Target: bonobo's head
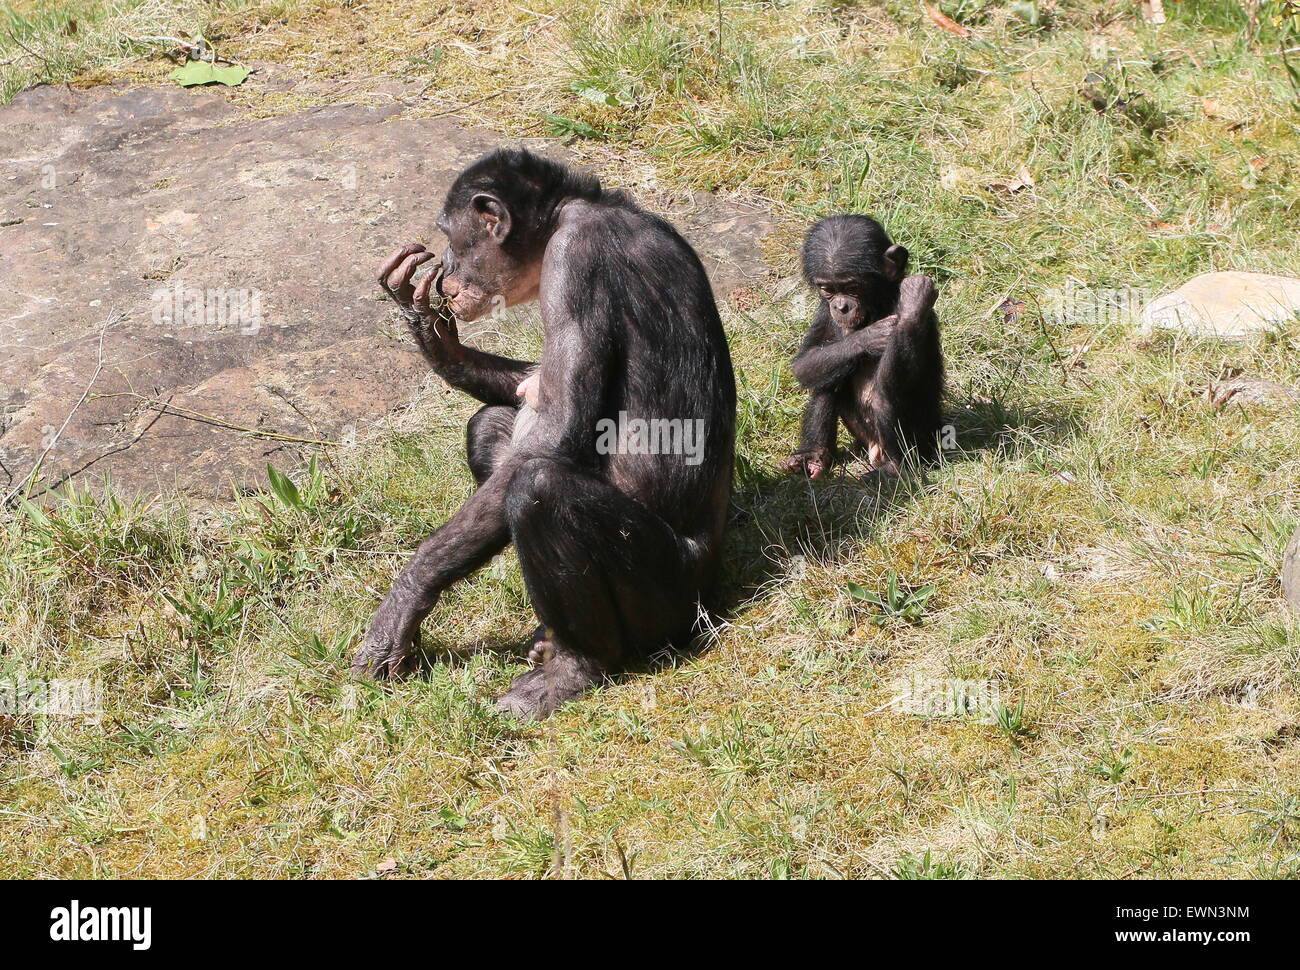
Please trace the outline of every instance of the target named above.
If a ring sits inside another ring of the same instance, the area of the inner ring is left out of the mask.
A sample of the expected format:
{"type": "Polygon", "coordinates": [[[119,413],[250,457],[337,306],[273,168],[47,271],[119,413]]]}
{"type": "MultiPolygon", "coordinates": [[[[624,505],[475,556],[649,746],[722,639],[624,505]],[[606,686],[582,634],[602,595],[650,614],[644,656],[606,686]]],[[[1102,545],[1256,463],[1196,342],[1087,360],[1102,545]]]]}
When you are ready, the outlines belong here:
{"type": "Polygon", "coordinates": [[[909,254],[905,247],[893,244],[878,222],[864,215],[834,215],[821,220],[810,229],[803,245],[802,256],[805,278],[818,292],[833,321],[844,330],[852,330],[892,312],[898,296],[898,287],[905,274],[909,254]]]}
{"type": "Polygon", "coordinates": [[[436,226],[448,237],[448,245],[442,257],[442,274],[437,291],[448,298],[454,315],[465,322],[476,319],[493,306],[513,306],[537,297],[543,251],[554,230],[555,211],[568,198],[601,193],[596,179],[569,171],[564,166],[524,150],[500,150],[480,158],[459,175],[449,190],[436,226]]]}

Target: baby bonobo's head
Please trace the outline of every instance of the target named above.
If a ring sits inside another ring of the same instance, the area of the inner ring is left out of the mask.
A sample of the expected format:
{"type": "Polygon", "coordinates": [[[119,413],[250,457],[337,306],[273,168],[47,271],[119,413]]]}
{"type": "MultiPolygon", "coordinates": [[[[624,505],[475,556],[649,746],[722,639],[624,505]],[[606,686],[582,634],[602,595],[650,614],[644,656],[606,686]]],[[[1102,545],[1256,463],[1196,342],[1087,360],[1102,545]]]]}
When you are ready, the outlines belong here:
{"type": "Polygon", "coordinates": [[[903,246],[894,244],[878,222],[864,215],[834,215],[821,220],[810,229],[803,245],[802,258],[805,277],[817,291],[833,322],[846,331],[856,329],[890,314],[897,299],[899,282],[904,278],[909,254],[903,246]]]}

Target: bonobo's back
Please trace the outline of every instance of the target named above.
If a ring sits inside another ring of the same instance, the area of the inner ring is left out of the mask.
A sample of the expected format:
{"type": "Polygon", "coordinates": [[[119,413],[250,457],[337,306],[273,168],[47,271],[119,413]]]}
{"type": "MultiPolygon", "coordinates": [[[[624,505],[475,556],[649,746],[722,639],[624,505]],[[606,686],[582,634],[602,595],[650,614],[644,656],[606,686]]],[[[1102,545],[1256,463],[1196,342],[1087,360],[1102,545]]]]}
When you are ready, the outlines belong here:
{"type": "Polygon", "coordinates": [[[650,446],[669,444],[675,453],[646,454],[631,445],[600,459],[608,463],[612,482],[635,495],[683,534],[717,551],[727,511],[733,468],[736,390],[728,346],[709,281],[697,254],[667,221],[641,209],[620,192],[571,203],[563,219],[574,229],[565,244],[565,258],[578,278],[592,281],[576,311],[582,318],[609,320],[609,338],[615,342],[614,367],[602,415],[636,434],[635,419],[643,419],[650,446]],[[618,281],[602,290],[600,280],[618,281]]]}

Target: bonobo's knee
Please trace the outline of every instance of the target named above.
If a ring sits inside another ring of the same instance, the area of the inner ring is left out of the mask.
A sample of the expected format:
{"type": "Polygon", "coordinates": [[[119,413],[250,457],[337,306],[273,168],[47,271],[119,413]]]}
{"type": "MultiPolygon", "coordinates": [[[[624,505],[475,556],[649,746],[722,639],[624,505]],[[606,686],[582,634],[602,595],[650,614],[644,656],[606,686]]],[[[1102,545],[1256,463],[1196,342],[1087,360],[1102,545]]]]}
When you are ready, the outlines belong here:
{"type": "Polygon", "coordinates": [[[509,443],[516,414],[515,409],[498,405],[488,405],[478,410],[470,419],[466,427],[466,444],[467,462],[477,483],[481,485],[491,474],[502,449],[509,443]]]}
{"type": "Polygon", "coordinates": [[[544,501],[554,497],[556,483],[563,470],[562,464],[552,459],[539,457],[526,460],[514,472],[508,488],[505,508],[507,519],[512,529],[540,510],[544,501]]]}

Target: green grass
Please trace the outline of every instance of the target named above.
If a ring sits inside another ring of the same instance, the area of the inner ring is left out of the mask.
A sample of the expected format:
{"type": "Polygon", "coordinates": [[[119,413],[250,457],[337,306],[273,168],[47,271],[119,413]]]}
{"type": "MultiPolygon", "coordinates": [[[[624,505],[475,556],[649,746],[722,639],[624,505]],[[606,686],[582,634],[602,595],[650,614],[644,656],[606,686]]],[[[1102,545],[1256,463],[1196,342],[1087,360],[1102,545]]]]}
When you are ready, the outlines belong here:
{"type": "MultiPolygon", "coordinates": [[[[1279,555],[1300,517],[1299,415],[1284,409],[1207,402],[1204,389],[1230,370],[1300,387],[1300,322],[1244,346],[1140,335],[1121,314],[1096,325],[1052,316],[1049,293],[1071,282],[1165,290],[1206,269],[1296,270],[1300,114],[1275,24],[1252,28],[1234,3],[1166,0],[1171,22],[1151,28],[1128,2],[954,3],[944,11],[977,31],[973,42],[941,31],[910,4],[724,3],[720,44],[715,4],[646,0],[614,4],[290,4],[234,10],[215,29],[232,57],[277,59],[311,76],[375,72],[430,82],[429,114],[511,89],[462,113],[513,135],[554,132],[616,184],[720,189],[767,202],[783,221],[771,244],[773,276],[723,308],[739,376],[739,451],[727,581],[732,607],[703,655],[602,689],[540,727],[509,725],[482,706],[509,683],[533,618],[511,553],[441,600],[424,631],[435,658],[426,675],[387,690],[346,680],[348,652],[406,553],[470,493],[459,429],[473,408],[421,401],[386,432],[231,507],[203,510],[74,495],[44,513],[18,512],[0,530],[0,677],[87,677],[102,685],[106,711],[98,725],[36,715],[0,716],[0,857],[13,875],[980,877],[1295,876],[1300,868],[1300,626],[1280,604],[1279,555]],[[849,472],[815,488],[772,473],[795,439],[801,399],[786,366],[808,310],[791,277],[799,234],[813,216],[841,208],[876,213],[939,282],[956,446],[926,482],[878,492],[849,472]],[[892,703],[915,680],[987,682],[999,698],[988,716],[929,716],[892,703]],[[997,308],[1009,298],[1025,304],[1009,321],[997,308]],[[1006,190],[1023,166],[1034,184],[1006,190]]],[[[152,76],[106,25],[100,41],[66,53],[69,77],[152,76]]],[[[6,85],[40,80],[28,59],[5,67],[6,85]]],[[[235,93],[251,111],[279,110],[251,84],[235,93]]],[[[526,326],[504,349],[535,354],[536,331],[526,326]]],[[[44,26],[29,41],[67,46],[44,26]]],[[[144,3],[173,28],[183,15],[144,3]]]]}

